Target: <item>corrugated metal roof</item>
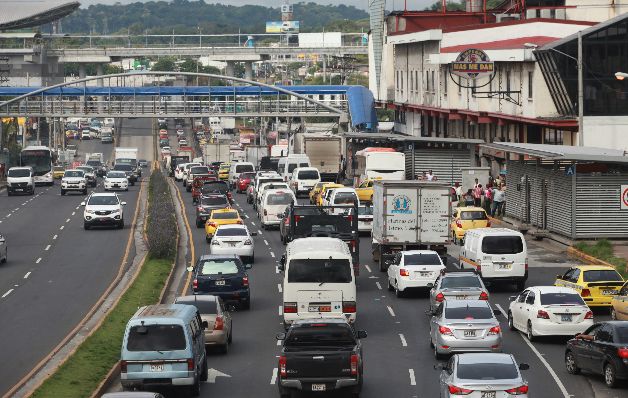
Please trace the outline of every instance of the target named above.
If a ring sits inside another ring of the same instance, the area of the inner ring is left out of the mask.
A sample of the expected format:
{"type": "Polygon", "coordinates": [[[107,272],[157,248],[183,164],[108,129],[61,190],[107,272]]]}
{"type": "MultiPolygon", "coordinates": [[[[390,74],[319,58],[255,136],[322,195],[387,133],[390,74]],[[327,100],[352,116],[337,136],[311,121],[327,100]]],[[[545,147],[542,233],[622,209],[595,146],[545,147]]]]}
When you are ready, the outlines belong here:
{"type": "MultiPolygon", "coordinates": [[[[620,22],[628,18],[628,13],[624,13],[612,18],[607,20],[585,29],[581,30],[581,33],[583,37],[608,27],[618,22],[620,22]]],[[[578,37],[578,33],[574,33],[559,40],[554,41],[546,44],[538,48],[534,51],[541,51],[548,50],[557,48],[564,44],[577,39],[578,37]]]]}
{"type": "Polygon", "coordinates": [[[71,13],[81,5],[78,1],[58,0],[2,0],[0,3],[0,30],[17,29],[39,26],[61,18],[71,13]]]}
{"type": "Polygon", "coordinates": [[[623,150],[595,147],[539,144],[519,143],[500,143],[484,144],[480,146],[495,150],[516,153],[535,157],[548,160],[567,161],[588,161],[618,163],[628,163],[628,157],[623,150]]]}

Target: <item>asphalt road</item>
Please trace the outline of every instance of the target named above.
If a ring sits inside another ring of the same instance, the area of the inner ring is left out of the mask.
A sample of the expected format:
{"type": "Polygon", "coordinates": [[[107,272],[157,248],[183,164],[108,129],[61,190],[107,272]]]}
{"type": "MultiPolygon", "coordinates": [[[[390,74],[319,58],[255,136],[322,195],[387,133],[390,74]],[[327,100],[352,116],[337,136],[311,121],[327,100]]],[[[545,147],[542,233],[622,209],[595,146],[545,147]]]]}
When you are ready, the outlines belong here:
{"type": "MultiPolygon", "coordinates": [[[[106,289],[118,272],[127,246],[140,188],[139,184],[118,195],[126,201],[124,230],[108,229],[93,229],[87,232],[83,228],[83,211],[79,204],[85,199],[84,195],[71,193],[61,197],[58,180],[53,187],[37,187],[35,196],[0,196],[0,232],[6,237],[8,246],[8,263],[0,265],[0,362],[0,397],[4,394],[57,346],[86,314],[106,289]]],[[[152,138],[149,120],[125,120],[120,146],[136,146],[140,148],[140,156],[152,160],[152,138]]],[[[114,145],[102,144],[98,139],[79,142],[80,161],[87,152],[103,152],[106,159],[110,159],[114,145]]],[[[101,180],[95,191],[102,191],[101,180]]]]}
{"type": "MultiPolygon", "coordinates": [[[[438,371],[434,370],[435,360],[428,341],[429,319],[425,312],[428,307],[427,292],[400,299],[386,290],[385,274],[379,272],[370,255],[370,237],[362,237],[360,242],[361,272],[357,279],[358,289],[357,328],[368,331],[368,338],[364,340],[365,357],[363,398],[398,397],[438,397],[438,371]]],[[[233,343],[227,355],[212,353],[209,358],[210,380],[202,386],[202,396],[274,397],[278,395],[276,383],[277,360],[280,349],[274,335],[282,331],[281,312],[281,274],[277,273],[276,263],[286,249],[280,242],[278,230],[266,231],[260,229],[258,220],[251,206],[246,204],[245,195],[235,194],[237,210],[247,217],[245,221],[251,230],[258,232],[255,242],[255,263],[250,273],[252,304],[250,311],[239,311],[234,314],[234,334],[233,343]]],[[[504,342],[504,352],[513,353],[517,361],[529,363],[531,368],[523,373],[530,385],[530,396],[538,398],[589,397],[605,398],[626,396],[626,390],[610,390],[604,387],[600,377],[574,376],[565,373],[563,360],[565,339],[540,339],[531,344],[521,333],[509,331],[505,316],[500,316],[504,342]]],[[[555,275],[562,272],[572,263],[561,251],[543,243],[529,242],[530,270],[528,286],[553,284],[555,275]]],[[[186,206],[186,212],[192,231],[196,257],[209,252],[203,230],[194,226],[195,213],[190,194],[177,184],[186,206]]],[[[508,311],[509,297],[516,293],[508,289],[489,288],[492,306],[508,311]]],[[[452,245],[449,249],[448,268],[457,267],[458,247],[452,245]]],[[[608,314],[596,311],[596,320],[608,319],[608,314]]],[[[330,396],[343,396],[339,393],[330,396]]]]}

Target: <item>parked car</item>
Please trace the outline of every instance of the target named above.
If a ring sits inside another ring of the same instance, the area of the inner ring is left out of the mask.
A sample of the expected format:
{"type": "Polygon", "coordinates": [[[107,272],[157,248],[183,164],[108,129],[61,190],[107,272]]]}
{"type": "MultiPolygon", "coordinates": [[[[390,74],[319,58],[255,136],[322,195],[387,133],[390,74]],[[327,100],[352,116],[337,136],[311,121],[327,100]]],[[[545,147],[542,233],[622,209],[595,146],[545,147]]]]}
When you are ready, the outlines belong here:
{"type": "Polygon", "coordinates": [[[211,240],[210,249],[211,254],[233,254],[237,255],[246,263],[254,263],[255,252],[255,248],[253,236],[257,236],[257,232],[249,232],[248,228],[244,225],[236,224],[230,225],[222,225],[218,227],[211,240]]]}
{"type": "Polygon", "coordinates": [[[476,272],[471,270],[463,271],[442,271],[440,276],[438,277],[430,291],[430,310],[434,311],[439,304],[445,300],[451,299],[460,300],[489,300],[489,294],[482,280],[476,272]]]}
{"type": "Polygon", "coordinates": [[[569,269],[562,275],[557,275],[554,285],[568,287],[573,289],[579,291],[584,301],[589,307],[598,306],[602,306],[607,307],[611,305],[612,298],[619,293],[619,289],[625,283],[623,278],[612,266],[596,265],[577,265],[569,269]]]}
{"type": "Polygon", "coordinates": [[[233,337],[233,324],[230,312],[226,309],[222,299],[220,297],[212,295],[189,295],[175,298],[175,304],[183,304],[195,306],[199,311],[202,322],[207,322],[207,326],[204,331],[206,348],[214,347],[218,347],[221,352],[227,353],[233,337]]]}
{"type": "Polygon", "coordinates": [[[625,282],[623,286],[620,289],[618,295],[614,296],[611,302],[611,318],[614,320],[619,320],[628,321],[628,282],[625,282]]]}
{"type": "Polygon", "coordinates": [[[388,289],[395,292],[398,297],[402,297],[404,293],[412,289],[423,288],[431,288],[442,271],[446,268],[437,252],[430,250],[414,250],[410,251],[404,251],[397,253],[393,261],[389,266],[387,271],[388,289]]]}
{"type": "Polygon", "coordinates": [[[194,294],[208,294],[219,296],[227,305],[232,304],[244,309],[250,309],[250,293],[249,280],[247,272],[252,266],[251,264],[244,264],[237,255],[215,255],[211,254],[201,256],[196,263],[192,270],[193,274],[193,281],[192,285],[194,294]]]}

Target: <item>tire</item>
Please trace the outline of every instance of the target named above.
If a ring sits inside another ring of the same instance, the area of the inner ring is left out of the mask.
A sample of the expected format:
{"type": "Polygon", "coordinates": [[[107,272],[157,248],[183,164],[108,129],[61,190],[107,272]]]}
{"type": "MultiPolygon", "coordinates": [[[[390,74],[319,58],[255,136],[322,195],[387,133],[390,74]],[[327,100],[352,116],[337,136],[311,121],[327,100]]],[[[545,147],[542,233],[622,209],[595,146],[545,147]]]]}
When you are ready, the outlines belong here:
{"type": "Polygon", "coordinates": [[[404,296],[404,292],[398,289],[398,284],[394,286],[395,296],[398,298],[403,298],[404,296]]]}
{"type": "Polygon", "coordinates": [[[255,256],[253,254],[249,259],[250,264],[253,264],[255,260],[255,256]]]}
{"type": "Polygon", "coordinates": [[[10,196],[8,197],[12,196],[12,191],[11,193],[8,189],[7,191],[7,196],[10,196]]]}
{"type": "Polygon", "coordinates": [[[435,345],[432,346],[434,346],[433,351],[434,358],[437,360],[439,360],[443,359],[444,356],[442,354],[438,353],[437,349],[435,345]]]}
{"type": "Polygon", "coordinates": [[[84,194],[82,195],[87,195],[88,191],[86,187],[82,192],[84,194]]]}
{"type": "Polygon", "coordinates": [[[231,326],[230,333],[228,337],[228,344],[231,344],[233,339],[233,333],[232,324],[231,326]]]}
{"type": "Polygon", "coordinates": [[[130,183],[132,187],[133,186],[135,185],[135,182],[132,182],[130,183]]]}
{"type": "Polygon", "coordinates": [[[604,381],[607,387],[611,388],[615,388],[618,384],[618,382],[615,367],[612,363],[606,363],[604,366],[604,371],[603,375],[604,377],[604,381]]]}
{"type": "Polygon", "coordinates": [[[250,298],[246,303],[242,303],[241,306],[242,309],[246,310],[250,310],[251,306],[250,298]]]}
{"type": "Polygon", "coordinates": [[[211,237],[207,235],[206,235],[205,239],[208,244],[211,243],[211,237]]]}
{"type": "Polygon", "coordinates": [[[532,321],[528,320],[527,325],[526,332],[526,336],[530,342],[533,342],[535,339],[535,337],[533,333],[531,322],[532,321]]]}
{"type": "Polygon", "coordinates": [[[456,233],[454,232],[456,231],[452,231],[452,238],[453,244],[457,246],[458,244],[459,246],[459,244],[456,233]]]}
{"type": "Polygon", "coordinates": [[[581,369],[576,365],[576,362],[574,354],[570,351],[565,352],[565,363],[566,369],[569,374],[575,375],[580,374],[581,369]]]}
{"type": "Polygon", "coordinates": [[[125,192],[128,192],[129,188],[128,190],[128,186],[125,190],[125,192]]]}
{"type": "Polygon", "coordinates": [[[84,230],[89,230],[91,228],[89,224],[88,223],[84,223],[84,230]]]}
{"type": "Polygon", "coordinates": [[[394,291],[394,288],[390,282],[390,278],[387,277],[387,287],[388,291],[394,291]]]}
{"type": "Polygon", "coordinates": [[[61,191],[61,195],[64,196],[65,196],[66,192],[66,191],[62,189],[61,191]]]}
{"type": "Polygon", "coordinates": [[[189,192],[191,192],[191,186],[188,184],[186,187],[186,191],[189,192]]]}
{"type": "Polygon", "coordinates": [[[226,354],[228,353],[229,349],[229,344],[228,342],[223,345],[222,344],[219,348],[220,353],[227,355],[226,354]]]}
{"type": "Polygon", "coordinates": [[[194,383],[193,385],[189,387],[189,395],[193,397],[196,397],[200,395],[200,380],[199,378],[195,378],[194,383]]]}
{"type": "Polygon", "coordinates": [[[512,314],[509,310],[508,314],[507,319],[508,317],[508,326],[511,331],[517,330],[516,329],[514,325],[513,316],[512,318],[512,314]]]}
{"type": "Polygon", "coordinates": [[[196,226],[197,228],[201,228],[203,225],[202,221],[201,221],[197,219],[196,222],[196,226]]]}
{"type": "Polygon", "coordinates": [[[203,368],[201,372],[200,381],[206,382],[208,379],[208,373],[207,360],[205,357],[205,359],[203,362],[203,368]]]}
{"type": "Polygon", "coordinates": [[[7,263],[8,259],[8,251],[5,252],[5,256],[1,261],[0,259],[0,263],[7,263]]]}
{"type": "Polygon", "coordinates": [[[124,229],[124,221],[123,219],[118,223],[117,228],[120,229],[124,229]]]}

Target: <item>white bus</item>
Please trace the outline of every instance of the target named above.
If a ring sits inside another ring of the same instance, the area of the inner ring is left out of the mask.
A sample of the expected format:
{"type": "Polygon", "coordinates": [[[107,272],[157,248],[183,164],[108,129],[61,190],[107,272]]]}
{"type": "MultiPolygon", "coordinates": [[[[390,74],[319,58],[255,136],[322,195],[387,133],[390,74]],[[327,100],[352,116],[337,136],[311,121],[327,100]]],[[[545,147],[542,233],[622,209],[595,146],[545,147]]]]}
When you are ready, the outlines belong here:
{"type": "Polygon", "coordinates": [[[55,155],[53,151],[49,148],[44,146],[28,146],[22,150],[20,156],[20,162],[21,166],[29,166],[33,168],[34,174],[34,181],[36,185],[53,185],[54,183],[52,171],[55,155]]]}
{"type": "Polygon", "coordinates": [[[400,180],[405,180],[405,154],[400,152],[395,151],[391,148],[366,148],[366,149],[356,152],[357,168],[355,171],[355,176],[359,177],[358,183],[367,179],[400,180]]]}

